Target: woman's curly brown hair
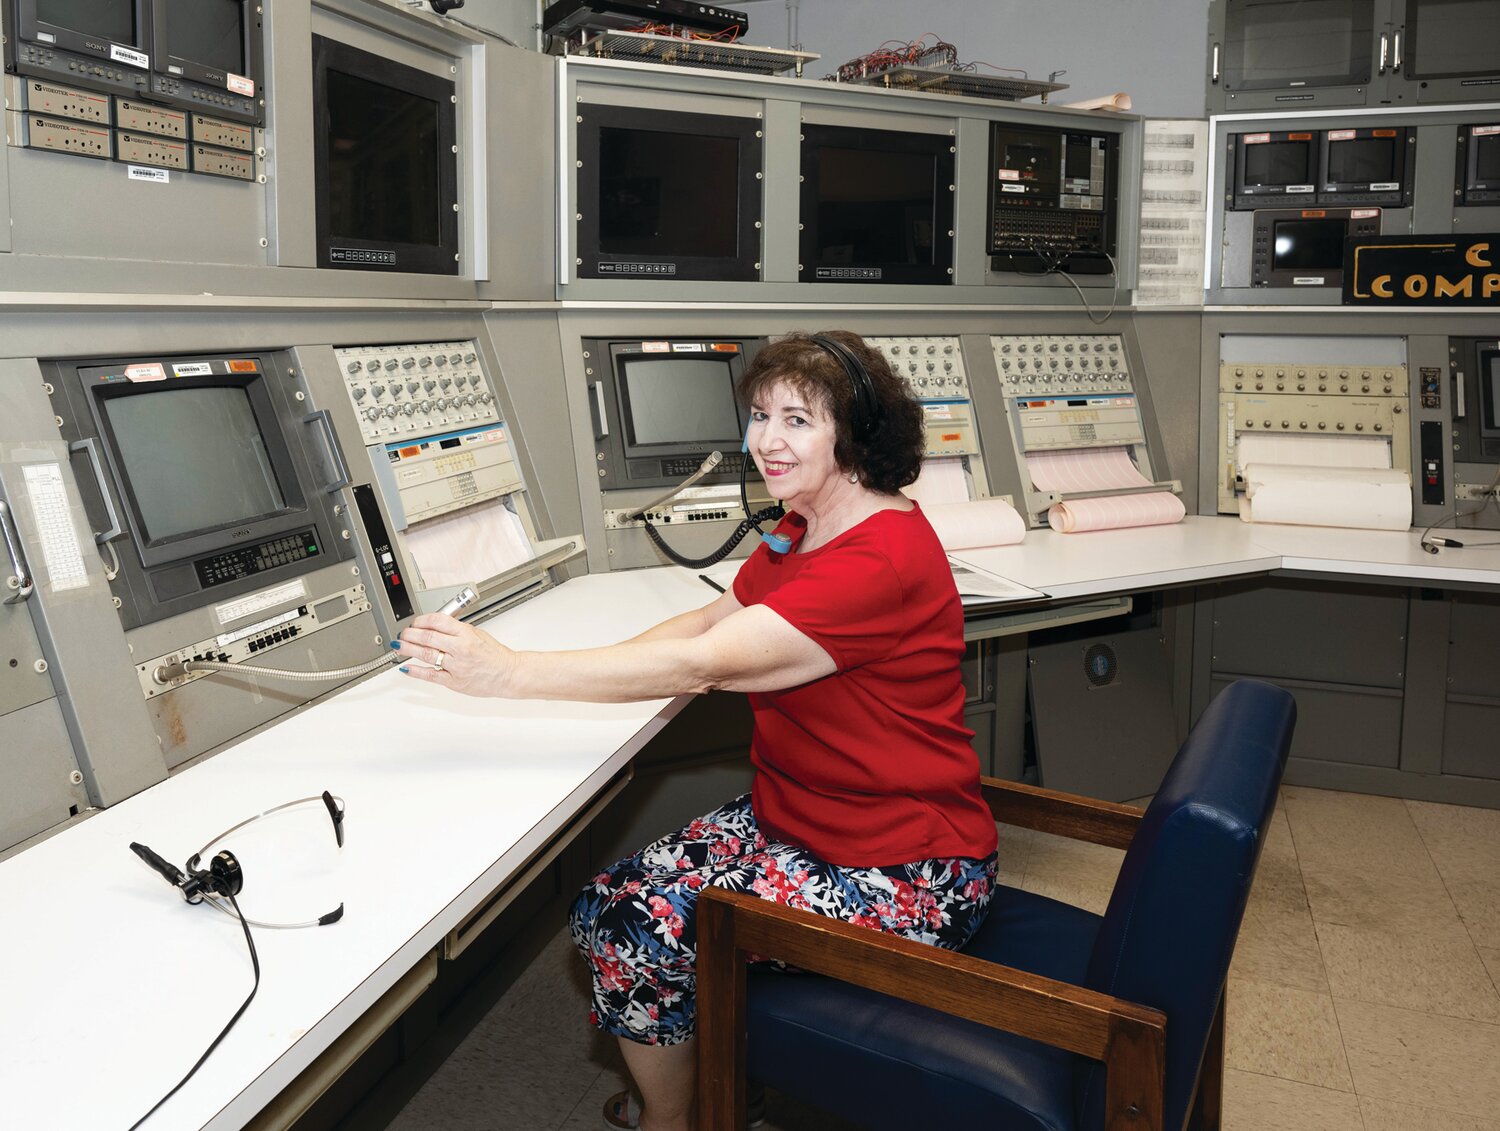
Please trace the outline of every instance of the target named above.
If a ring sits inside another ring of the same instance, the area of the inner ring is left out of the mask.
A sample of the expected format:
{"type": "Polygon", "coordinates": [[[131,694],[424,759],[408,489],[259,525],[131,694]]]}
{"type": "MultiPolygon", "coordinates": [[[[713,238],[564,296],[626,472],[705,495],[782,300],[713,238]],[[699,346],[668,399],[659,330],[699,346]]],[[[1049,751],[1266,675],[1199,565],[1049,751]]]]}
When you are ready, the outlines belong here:
{"type": "Polygon", "coordinates": [[[879,407],[874,426],[863,439],[855,439],[852,425],[856,399],[854,383],[840,360],[808,334],[799,331],[766,345],[753,357],[736,385],[741,403],[747,407],[774,386],[783,383],[828,414],[835,423],[835,460],[842,471],[856,472],[864,486],[877,493],[892,494],[917,480],[926,446],[923,414],[920,406],[878,351],[871,348],[857,335],[848,331],[825,331],[820,334],[845,346],[861,363],[869,375],[879,407]]]}

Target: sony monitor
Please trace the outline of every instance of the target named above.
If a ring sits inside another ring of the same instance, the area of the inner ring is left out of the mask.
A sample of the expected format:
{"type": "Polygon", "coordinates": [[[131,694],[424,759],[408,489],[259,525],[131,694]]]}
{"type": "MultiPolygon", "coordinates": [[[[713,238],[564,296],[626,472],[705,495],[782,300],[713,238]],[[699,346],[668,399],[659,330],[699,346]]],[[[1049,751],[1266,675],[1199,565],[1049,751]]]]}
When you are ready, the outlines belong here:
{"type": "Polygon", "coordinates": [[[258,125],[264,124],[263,21],[261,0],[150,0],[153,32],[152,93],[157,100],[217,118],[258,125]]]}
{"type": "Polygon", "coordinates": [[[1314,203],[1318,146],[1322,134],[1311,131],[1284,131],[1233,135],[1231,144],[1233,180],[1229,203],[1232,209],[1241,210],[1263,207],[1271,203],[1288,206],[1314,203]]]}
{"type": "Polygon", "coordinates": [[[1413,156],[1415,130],[1409,127],[1365,127],[1327,130],[1323,135],[1320,180],[1317,197],[1320,203],[1406,205],[1411,203],[1413,156]]]}
{"type": "Polygon", "coordinates": [[[1465,207],[1500,204],[1500,122],[1459,127],[1456,156],[1455,203],[1465,207]]]}
{"type": "Polygon", "coordinates": [[[1378,208],[1315,208],[1311,209],[1260,209],[1253,214],[1253,239],[1251,265],[1251,285],[1275,287],[1330,287],[1342,285],[1345,247],[1347,238],[1380,235],[1382,211],[1378,208]]]}
{"type": "Polygon", "coordinates": [[[5,71],[50,80],[64,86],[142,98],[149,89],[152,48],[148,0],[4,0],[5,71]]]}
{"type": "Polygon", "coordinates": [[[802,130],[799,280],[806,282],[948,284],[952,282],[954,206],[954,140],[951,136],[804,123],[802,130]]]}

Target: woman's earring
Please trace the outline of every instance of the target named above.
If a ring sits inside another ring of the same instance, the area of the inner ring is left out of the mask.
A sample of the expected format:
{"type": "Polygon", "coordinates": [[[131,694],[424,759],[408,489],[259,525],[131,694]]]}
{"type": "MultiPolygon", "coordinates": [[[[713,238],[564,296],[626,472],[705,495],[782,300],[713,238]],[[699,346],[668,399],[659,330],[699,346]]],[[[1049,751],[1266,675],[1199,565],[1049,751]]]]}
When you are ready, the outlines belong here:
{"type": "Polygon", "coordinates": [[[848,477],[848,480],[851,484],[855,484],[859,482],[859,475],[857,470],[855,471],[851,471],[848,477]]]}

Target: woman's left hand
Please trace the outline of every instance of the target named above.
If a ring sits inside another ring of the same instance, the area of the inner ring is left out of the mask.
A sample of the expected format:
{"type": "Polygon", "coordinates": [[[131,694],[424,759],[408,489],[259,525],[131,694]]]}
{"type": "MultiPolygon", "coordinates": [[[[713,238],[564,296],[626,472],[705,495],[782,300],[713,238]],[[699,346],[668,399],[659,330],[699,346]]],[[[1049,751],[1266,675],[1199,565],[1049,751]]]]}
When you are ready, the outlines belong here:
{"type": "Polygon", "coordinates": [[[517,666],[517,654],[483,632],[444,613],[418,615],[391,646],[399,650],[403,671],[414,678],[442,685],[464,694],[476,696],[505,697],[512,684],[517,666]]]}

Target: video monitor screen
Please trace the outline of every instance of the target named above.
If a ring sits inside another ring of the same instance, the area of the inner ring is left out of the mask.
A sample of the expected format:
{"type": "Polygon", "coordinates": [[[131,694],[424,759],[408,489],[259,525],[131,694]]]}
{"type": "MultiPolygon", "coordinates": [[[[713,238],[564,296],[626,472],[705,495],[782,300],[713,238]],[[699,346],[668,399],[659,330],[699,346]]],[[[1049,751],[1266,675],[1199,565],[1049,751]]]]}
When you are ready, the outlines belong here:
{"type": "Polygon", "coordinates": [[[1312,138],[1247,144],[1241,146],[1241,182],[1244,187],[1262,186],[1310,185],[1314,182],[1312,138]]]}
{"type": "Polygon", "coordinates": [[[333,238],[388,243],[436,245],[440,238],[440,106],[435,100],[330,67],[326,72],[327,152],[327,191],[329,230],[333,238]]]}
{"type": "Polygon", "coordinates": [[[120,44],[133,44],[138,43],[134,0],[36,0],[36,17],[39,22],[120,44]]]}
{"type": "Polygon", "coordinates": [[[1252,89],[1299,85],[1314,86],[1368,81],[1372,3],[1367,0],[1227,0],[1225,80],[1229,89],[1252,89]]]}
{"type": "Polygon", "coordinates": [[[820,262],[875,263],[926,265],[934,262],[935,156],[825,146],[818,149],[817,256],[820,262]]]}
{"type": "Polygon", "coordinates": [[[157,51],[227,74],[246,75],[244,26],[245,6],[243,0],[165,0],[165,25],[158,24],[158,32],[166,41],[157,43],[157,51]]]}
{"type": "Polygon", "coordinates": [[[153,390],[149,393],[110,397],[102,402],[122,469],[144,530],[139,532],[143,543],[158,544],[192,532],[217,528],[273,514],[286,506],[247,389],[238,385],[153,390]]]}
{"type": "Polygon", "coordinates": [[[1477,184],[1489,187],[1500,186],[1500,134],[1485,136],[1475,136],[1470,143],[1475,147],[1474,170],[1474,180],[1477,184]]]}
{"type": "Polygon", "coordinates": [[[1395,182],[1400,180],[1397,164],[1397,136],[1360,138],[1329,142],[1326,175],[1326,183],[1340,185],[1395,182]]]}
{"type": "Polygon", "coordinates": [[[1410,58],[1407,69],[1412,78],[1425,79],[1496,73],[1500,68],[1496,47],[1500,40],[1500,7],[1491,0],[1408,0],[1408,26],[1410,34],[1410,58]]]}
{"type": "Polygon", "coordinates": [[[626,428],[632,445],[675,444],[701,444],[711,447],[740,439],[741,421],[734,394],[731,363],[728,357],[647,354],[620,358],[620,382],[626,428]]]}
{"type": "Polygon", "coordinates": [[[1500,437],[1500,349],[1480,349],[1478,358],[1480,369],[1480,385],[1482,405],[1482,435],[1491,438],[1500,437]]]}
{"type": "Polygon", "coordinates": [[[739,211],[739,145],[736,138],[603,125],[600,130],[598,251],[607,255],[730,258],[738,255],[739,211]]]}
{"type": "Polygon", "coordinates": [[[1277,270],[1334,270],[1342,267],[1347,223],[1341,219],[1276,220],[1274,227],[1273,246],[1273,268],[1277,270]]]}

